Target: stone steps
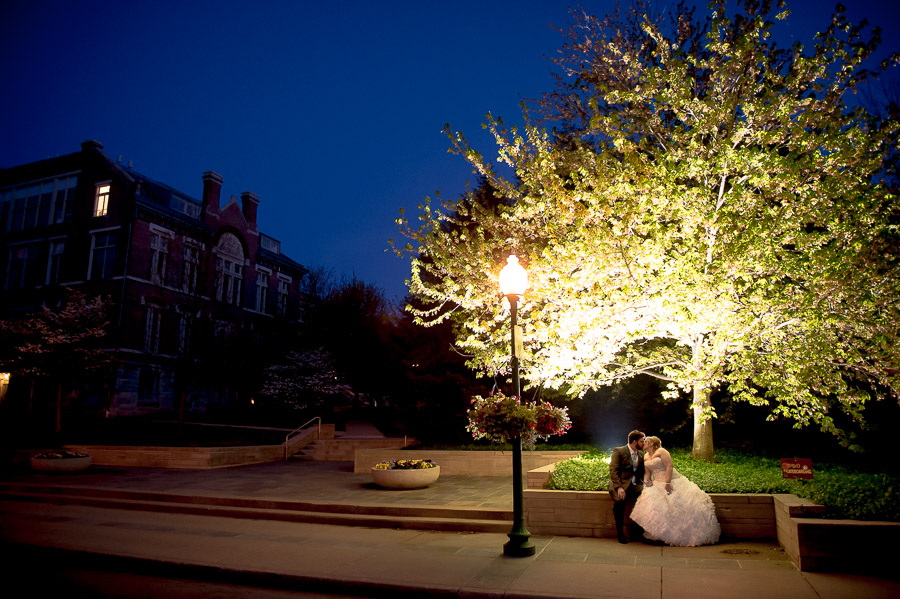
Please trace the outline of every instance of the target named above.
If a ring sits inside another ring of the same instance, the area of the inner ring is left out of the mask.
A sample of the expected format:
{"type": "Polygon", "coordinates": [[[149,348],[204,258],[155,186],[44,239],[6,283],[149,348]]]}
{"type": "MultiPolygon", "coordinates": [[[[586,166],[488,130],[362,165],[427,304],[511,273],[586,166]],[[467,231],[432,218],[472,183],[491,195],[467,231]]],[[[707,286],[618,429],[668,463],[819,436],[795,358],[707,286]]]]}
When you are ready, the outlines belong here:
{"type": "Polygon", "coordinates": [[[290,459],[305,460],[340,461],[354,461],[357,449],[402,448],[407,440],[399,438],[337,438],[335,439],[318,439],[290,457],[290,459]]]}
{"type": "Polygon", "coordinates": [[[43,502],[61,504],[212,516],[383,528],[468,532],[507,532],[512,524],[511,510],[474,508],[454,508],[438,506],[407,506],[326,502],[312,502],[190,495],[111,489],[5,483],[0,485],[0,500],[43,502]]]}

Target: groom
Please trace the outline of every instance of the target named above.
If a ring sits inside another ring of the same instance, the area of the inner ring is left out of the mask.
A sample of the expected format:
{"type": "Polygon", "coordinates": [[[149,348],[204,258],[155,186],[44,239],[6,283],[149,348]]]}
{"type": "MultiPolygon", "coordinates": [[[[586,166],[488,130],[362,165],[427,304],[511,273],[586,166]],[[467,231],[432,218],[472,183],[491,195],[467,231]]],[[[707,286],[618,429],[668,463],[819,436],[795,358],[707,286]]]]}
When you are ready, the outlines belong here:
{"type": "Polygon", "coordinates": [[[628,434],[628,442],[626,446],[617,447],[613,450],[610,463],[610,477],[609,492],[613,501],[613,510],[619,543],[626,544],[628,540],[624,533],[625,516],[629,515],[643,489],[644,466],[643,449],[645,435],[641,431],[635,430],[628,434]]]}

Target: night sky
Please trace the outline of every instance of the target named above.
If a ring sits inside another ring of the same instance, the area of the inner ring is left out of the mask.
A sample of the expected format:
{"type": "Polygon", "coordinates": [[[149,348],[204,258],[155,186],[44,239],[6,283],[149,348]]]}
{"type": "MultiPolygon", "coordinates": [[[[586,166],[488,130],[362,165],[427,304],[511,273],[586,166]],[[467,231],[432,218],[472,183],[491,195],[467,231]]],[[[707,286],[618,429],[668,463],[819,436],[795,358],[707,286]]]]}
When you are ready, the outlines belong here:
{"type": "MultiPolygon", "coordinates": [[[[511,124],[520,121],[520,101],[552,88],[549,60],[564,40],[551,26],[568,25],[570,3],[547,0],[414,2],[386,1],[179,1],[0,0],[0,168],[78,151],[83,140],[97,139],[111,158],[131,162],[136,171],[200,198],[203,172],[211,169],[223,175],[222,205],[246,189],[260,195],[259,228],[282,242],[282,252],[306,266],[333,268],[338,277],[354,275],[383,289],[390,299],[402,299],[410,266],[388,250],[388,238],[400,238],[394,220],[403,206],[412,217],[418,202],[439,190],[444,197],[457,198],[474,177],[463,158],[448,154],[444,123],[464,132],[482,153],[493,156],[494,144],[481,127],[488,110],[511,124]]],[[[852,21],[865,17],[884,29],[882,53],[900,50],[900,3],[896,0],[845,0],[852,21]]],[[[828,26],[832,1],[791,1],[792,22],[777,33],[787,45],[828,26]]],[[[580,5],[597,16],[610,12],[615,2],[586,0],[580,5]]]]}

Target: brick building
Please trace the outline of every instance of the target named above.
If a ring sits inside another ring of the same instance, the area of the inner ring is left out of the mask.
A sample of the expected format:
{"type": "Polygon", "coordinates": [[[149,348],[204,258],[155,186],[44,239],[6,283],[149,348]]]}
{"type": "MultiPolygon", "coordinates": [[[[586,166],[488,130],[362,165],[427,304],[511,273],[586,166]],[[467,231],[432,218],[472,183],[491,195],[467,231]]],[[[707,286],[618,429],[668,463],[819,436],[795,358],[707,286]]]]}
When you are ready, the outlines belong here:
{"type": "Polygon", "coordinates": [[[278,241],[260,232],[256,221],[260,199],[249,190],[223,204],[220,200],[223,178],[211,170],[202,174],[202,194],[199,200],[108,158],[99,141],[84,141],[80,152],[0,170],[0,318],[9,319],[57,301],[63,287],[77,288],[89,297],[107,296],[112,300],[108,344],[116,359],[115,371],[105,383],[79,389],[81,403],[114,416],[146,414],[177,407],[183,391],[188,410],[199,411],[248,399],[255,386],[241,366],[261,357],[261,349],[269,348],[298,321],[300,301],[299,283],[307,269],[281,253],[278,241]]]}

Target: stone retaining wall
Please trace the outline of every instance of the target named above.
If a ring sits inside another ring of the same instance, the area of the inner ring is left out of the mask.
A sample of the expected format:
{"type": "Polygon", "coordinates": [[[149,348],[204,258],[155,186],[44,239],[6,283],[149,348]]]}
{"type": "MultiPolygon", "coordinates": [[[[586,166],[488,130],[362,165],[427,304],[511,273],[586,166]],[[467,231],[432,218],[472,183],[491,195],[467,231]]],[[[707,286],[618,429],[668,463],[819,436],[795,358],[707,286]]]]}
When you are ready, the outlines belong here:
{"type": "MultiPolygon", "coordinates": [[[[487,451],[417,450],[413,449],[404,450],[396,449],[357,449],[354,463],[354,473],[368,473],[373,466],[382,461],[392,459],[430,459],[440,465],[442,476],[512,476],[512,451],[487,451]]],[[[536,451],[523,451],[523,465],[526,472],[580,455],[583,451],[536,451]]]]}
{"type": "MultiPolygon", "coordinates": [[[[892,570],[892,552],[886,550],[900,534],[900,523],[879,521],[830,520],[822,518],[824,507],[790,494],[710,494],[725,539],[777,540],[795,565],[802,571],[849,572],[883,576],[892,570]]],[[[556,491],[543,488],[555,466],[549,465],[527,472],[527,489],[523,492],[526,527],[532,534],[586,537],[615,537],[616,533],[612,510],[612,500],[607,491],[556,491]]]]}
{"type": "Polygon", "coordinates": [[[273,445],[221,447],[181,447],[66,445],[66,449],[91,455],[93,464],[113,466],[170,468],[207,469],[284,460],[286,455],[291,455],[307,444],[318,438],[334,438],[334,425],[322,424],[321,429],[313,427],[302,432],[291,438],[287,444],[273,445]]]}
{"type": "MultiPolygon", "coordinates": [[[[561,491],[529,488],[524,491],[524,505],[527,529],[534,534],[584,537],[611,538],[617,536],[612,511],[612,500],[607,491],[561,491]]],[[[769,495],[741,494],[710,494],[724,537],[755,540],[776,539],[777,535],[773,497],[769,495]]]]}

